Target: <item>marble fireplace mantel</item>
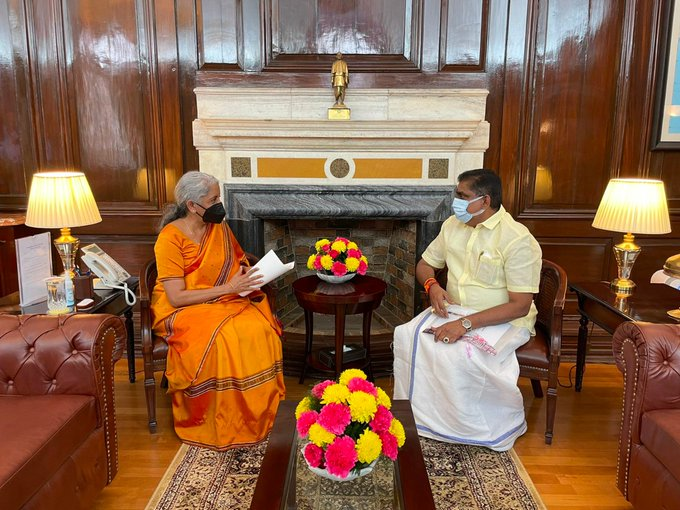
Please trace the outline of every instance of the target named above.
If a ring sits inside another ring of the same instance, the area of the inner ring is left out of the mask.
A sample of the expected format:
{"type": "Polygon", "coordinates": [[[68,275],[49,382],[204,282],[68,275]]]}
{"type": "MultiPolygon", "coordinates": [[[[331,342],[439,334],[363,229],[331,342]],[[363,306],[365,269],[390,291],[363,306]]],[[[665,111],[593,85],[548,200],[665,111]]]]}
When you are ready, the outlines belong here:
{"type": "Polygon", "coordinates": [[[462,171],[482,166],[489,139],[489,124],[484,120],[487,91],[480,89],[348,89],[345,101],[351,112],[351,120],[327,120],[327,109],[333,103],[332,89],[304,88],[272,88],[202,87],[196,89],[198,118],[193,123],[194,144],[198,150],[200,170],[211,174],[225,183],[291,184],[302,183],[313,185],[338,186],[374,184],[385,185],[450,185],[462,171]]]}

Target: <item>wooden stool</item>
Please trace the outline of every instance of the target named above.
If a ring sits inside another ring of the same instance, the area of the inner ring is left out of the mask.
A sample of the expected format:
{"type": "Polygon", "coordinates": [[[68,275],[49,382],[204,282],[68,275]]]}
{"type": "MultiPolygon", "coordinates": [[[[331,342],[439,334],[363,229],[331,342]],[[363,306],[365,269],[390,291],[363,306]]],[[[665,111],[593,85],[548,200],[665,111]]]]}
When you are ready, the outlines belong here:
{"type": "MultiPolygon", "coordinates": [[[[362,340],[367,355],[362,364],[368,367],[368,376],[372,381],[373,377],[370,359],[370,330],[373,311],[379,306],[386,290],[386,282],[374,277],[357,275],[351,281],[341,284],[332,284],[321,281],[316,275],[311,275],[296,280],[293,284],[293,288],[297,301],[304,310],[305,326],[305,357],[299,383],[303,384],[309,364],[320,371],[328,370],[315,360],[312,355],[313,327],[313,313],[335,315],[335,377],[343,370],[343,350],[345,331],[345,315],[363,314],[362,340]]],[[[356,365],[362,361],[349,363],[347,365],[356,365]]]]}

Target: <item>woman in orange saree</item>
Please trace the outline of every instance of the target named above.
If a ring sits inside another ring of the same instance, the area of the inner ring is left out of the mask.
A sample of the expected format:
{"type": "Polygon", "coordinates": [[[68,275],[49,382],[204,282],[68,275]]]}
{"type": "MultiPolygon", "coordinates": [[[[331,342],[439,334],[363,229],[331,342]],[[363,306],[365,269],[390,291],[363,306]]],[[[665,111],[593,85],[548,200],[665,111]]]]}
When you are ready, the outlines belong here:
{"type": "Polygon", "coordinates": [[[260,277],[249,269],[245,254],[229,228],[223,221],[224,209],[219,199],[219,184],[212,176],[190,171],[181,178],[175,190],[176,200],[164,217],[163,226],[155,246],[158,276],[152,296],[153,325],[154,333],[163,336],[169,344],[166,374],[172,401],[175,430],[183,442],[220,450],[259,442],[265,438],[271,427],[280,401],[285,395],[282,367],[281,331],[264,294],[259,289],[260,277]],[[244,298],[238,295],[247,291],[253,291],[244,298]]]}

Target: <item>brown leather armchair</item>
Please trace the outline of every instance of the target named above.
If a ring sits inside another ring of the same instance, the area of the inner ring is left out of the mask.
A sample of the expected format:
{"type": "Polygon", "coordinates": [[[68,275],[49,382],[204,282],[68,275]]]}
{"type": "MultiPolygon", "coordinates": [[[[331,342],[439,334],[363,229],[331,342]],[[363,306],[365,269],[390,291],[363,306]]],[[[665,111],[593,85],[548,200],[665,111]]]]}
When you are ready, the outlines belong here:
{"type": "Polygon", "coordinates": [[[616,365],[623,372],[624,394],[618,456],[617,485],[619,489],[635,509],[680,509],[680,325],[627,322],[617,328],[613,337],[613,348],[616,365]]]}
{"type": "Polygon", "coordinates": [[[99,493],[115,476],[118,466],[113,377],[113,363],[120,358],[126,337],[124,323],[112,315],[77,314],[57,316],[33,315],[0,315],[0,506],[3,510],[24,509],[89,509],[99,493]]]}
{"type": "MultiPolygon", "coordinates": [[[[546,444],[552,444],[556,407],[558,380],[558,373],[560,361],[562,328],[562,321],[567,285],[567,276],[565,271],[558,265],[548,260],[543,259],[538,293],[534,295],[534,302],[538,312],[535,328],[537,334],[515,352],[520,368],[520,376],[530,378],[535,398],[543,398],[543,392],[540,381],[547,381],[547,402],[545,440],[546,444]]],[[[446,289],[447,279],[447,268],[445,267],[436,271],[435,276],[441,286],[446,289]]],[[[424,301],[424,306],[429,306],[426,295],[423,291],[424,301]]]]}

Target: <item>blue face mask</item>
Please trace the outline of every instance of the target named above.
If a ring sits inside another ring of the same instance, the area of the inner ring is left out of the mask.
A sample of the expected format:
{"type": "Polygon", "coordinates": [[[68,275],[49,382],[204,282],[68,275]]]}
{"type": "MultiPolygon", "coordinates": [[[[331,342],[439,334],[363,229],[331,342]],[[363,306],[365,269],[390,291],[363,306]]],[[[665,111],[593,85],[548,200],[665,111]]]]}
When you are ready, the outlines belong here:
{"type": "Polygon", "coordinates": [[[465,200],[457,197],[453,199],[452,206],[452,210],[456,218],[460,221],[464,223],[468,223],[472,218],[481,214],[486,210],[482,209],[474,213],[471,213],[467,211],[470,204],[474,202],[484,198],[484,195],[471,200],[465,200]]]}

